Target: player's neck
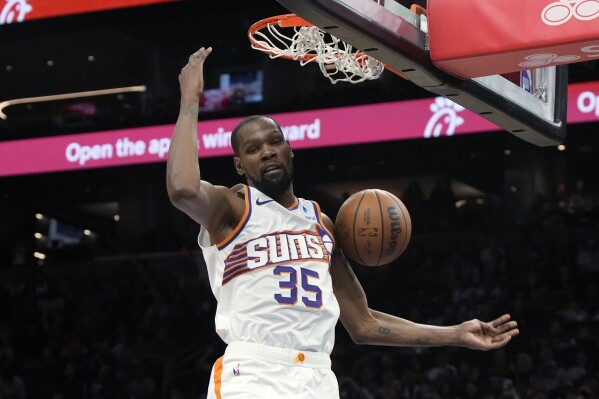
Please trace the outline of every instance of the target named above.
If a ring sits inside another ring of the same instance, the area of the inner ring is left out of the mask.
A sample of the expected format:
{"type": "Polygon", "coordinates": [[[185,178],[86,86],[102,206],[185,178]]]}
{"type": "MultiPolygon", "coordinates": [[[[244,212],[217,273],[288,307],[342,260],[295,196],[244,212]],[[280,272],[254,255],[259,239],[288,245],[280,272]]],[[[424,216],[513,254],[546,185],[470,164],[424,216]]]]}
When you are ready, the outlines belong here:
{"type": "MultiPolygon", "coordinates": [[[[293,188],[293,184],[290,184],[288,188],[283,192],[279,194],[264,193],[274,200],[280,204],[285,207],[291,207],[295,202],[296,198],[294,194],[293,188]]],[[[261,189],[248,182],[248,184],[259,190],[261,189]]]]}
{"type": "Polygon", "coordinates": [[[293,187],[294,186],[290,185],[289,189],[282,193],[278,196],[272,198],[283,206],[287,208],[291,207],[295,202],[296,198],[293,191],[293,187]]]}

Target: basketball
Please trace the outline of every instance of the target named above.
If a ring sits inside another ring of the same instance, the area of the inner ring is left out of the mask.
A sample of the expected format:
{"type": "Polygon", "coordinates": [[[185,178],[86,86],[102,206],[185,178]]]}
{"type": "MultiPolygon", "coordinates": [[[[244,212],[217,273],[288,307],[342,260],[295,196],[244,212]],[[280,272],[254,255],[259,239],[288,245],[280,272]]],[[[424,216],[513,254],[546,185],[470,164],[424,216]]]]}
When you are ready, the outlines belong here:
{"type": "Polygon", "coordinates": [[[346,257],[353,261],[366,266],[380,266],[388,264],[399,257],[406,249],[410,241],[412,229],[411,220],[408,210],[398,197],[384,190],[376,189],[367,189],[351,195],[341,206],[336,217],[336,240],[346,257]]]}

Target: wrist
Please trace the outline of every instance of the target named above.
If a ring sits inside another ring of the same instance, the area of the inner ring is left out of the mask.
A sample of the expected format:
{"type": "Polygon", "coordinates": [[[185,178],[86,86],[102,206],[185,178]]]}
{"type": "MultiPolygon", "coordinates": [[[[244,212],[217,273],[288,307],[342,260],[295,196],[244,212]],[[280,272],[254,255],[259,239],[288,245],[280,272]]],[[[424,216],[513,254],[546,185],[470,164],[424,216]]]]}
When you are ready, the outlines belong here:
{"type": "Polygon", "coordinates": [[[199,111],[199,101],[196,101],[182,100],[180,106],[180,113],[183,114],[192,114],[197,116],[197,115],[199,111]]]}
{"type": "Polygon", "coordinates": [[[455,325],[450,327],[452,330],[453,338],[451,344],[451,345],[456,346],[460,346],[458,347],[464,346],[465,342],[463,330],[462,330],[460,325],[455,325]]]}

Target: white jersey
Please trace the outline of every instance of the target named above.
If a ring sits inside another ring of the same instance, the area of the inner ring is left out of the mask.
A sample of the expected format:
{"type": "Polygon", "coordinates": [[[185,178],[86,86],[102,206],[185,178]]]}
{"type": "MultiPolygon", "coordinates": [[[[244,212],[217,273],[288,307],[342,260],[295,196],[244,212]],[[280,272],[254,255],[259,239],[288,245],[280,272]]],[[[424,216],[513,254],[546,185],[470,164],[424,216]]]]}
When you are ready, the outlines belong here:
{"type": "Polygon", "coordinates": [[[215,320],[217,333],[227,344],[234,341],[243,341],[283,348],[331,353],[334,343],[334,331],[339,315],[339,306],[333,293],[330,266],[334,243],[330,232],[324,227],[319,207],[315,202],[298,198],[290,208],[285,207],[255,188],[244,185],[246,211],[239,224],[224,241],[212,246],[208,232],[202,228],[198,240],[206,262],[212,291],[218,303],[215,320]]]}

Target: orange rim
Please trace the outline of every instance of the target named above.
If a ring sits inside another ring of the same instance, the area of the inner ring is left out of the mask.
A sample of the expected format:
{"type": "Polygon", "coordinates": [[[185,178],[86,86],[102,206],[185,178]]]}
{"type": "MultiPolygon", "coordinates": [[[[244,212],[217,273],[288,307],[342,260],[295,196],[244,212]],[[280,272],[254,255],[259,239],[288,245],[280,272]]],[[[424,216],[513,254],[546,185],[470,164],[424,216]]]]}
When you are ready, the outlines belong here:
{"type": "MultiPolygon", "coordinates": [[[[255,33],[271,25],[274,25],[283,28],[303,27],[304,26],[309,27],[314,25],[295,14],[284,14],[263,19],[251,25],[248,31],[248,37],[253,47],[271,55],[273,54],[269,49],[260,44],[258,40],[254,36],[255,33]]],[[[283,55],[278,56],[278,58],[300,61],[310,61],[314,59],[316,55],[310,54],[302,57],[294,57],[283,55]]]]}
{"type": "MultiPolygon", "coordinates": [[[[255,33],[271,25],[273,25],[284,28],[304,27],[302,26],[310,27],[314,25],[295,14],[283,14],[262,19],[252,24],[248,30],[248,37],[253,47],[270,55],[274,55],[270,49],[263,46],[259,42],[254,36],[255,33]]],[[[278,55],[277,58],[280,58],[297,61],[304,61],[309,62],[316,58],[316,54],[308,54],[301,57],[294,57],[286,55],[278,55]]],[[[384,64],[383,64],[385,68],[405,79],[409,80],[407,77],[398,71],[384,64]]],[[[367,54],[357,51],[354,55],[354,57],[360,57],[367,54]]]]}
{"type": "MultiPolygon", "coordinates": [[[[258,40],[254,36],[255,33],[271,25],[274,25],[282,28],[307,27],[315,26],[295,14],[284,14],[263,19],[251,25],[248,31],[248,36],[251,43],[254,47],[264,52],[272,55],[271,50],[261,45],[258,40]]],[[[311,61],[317,56],[313,54],[308,54],[301,57],[294,57],[286,55],[280,55],[276,58],[281,58],[298,61],[311,61]]],[[[363,56],[362,52],[359,51],[353,54],[356,57],[363,56]]]]}

